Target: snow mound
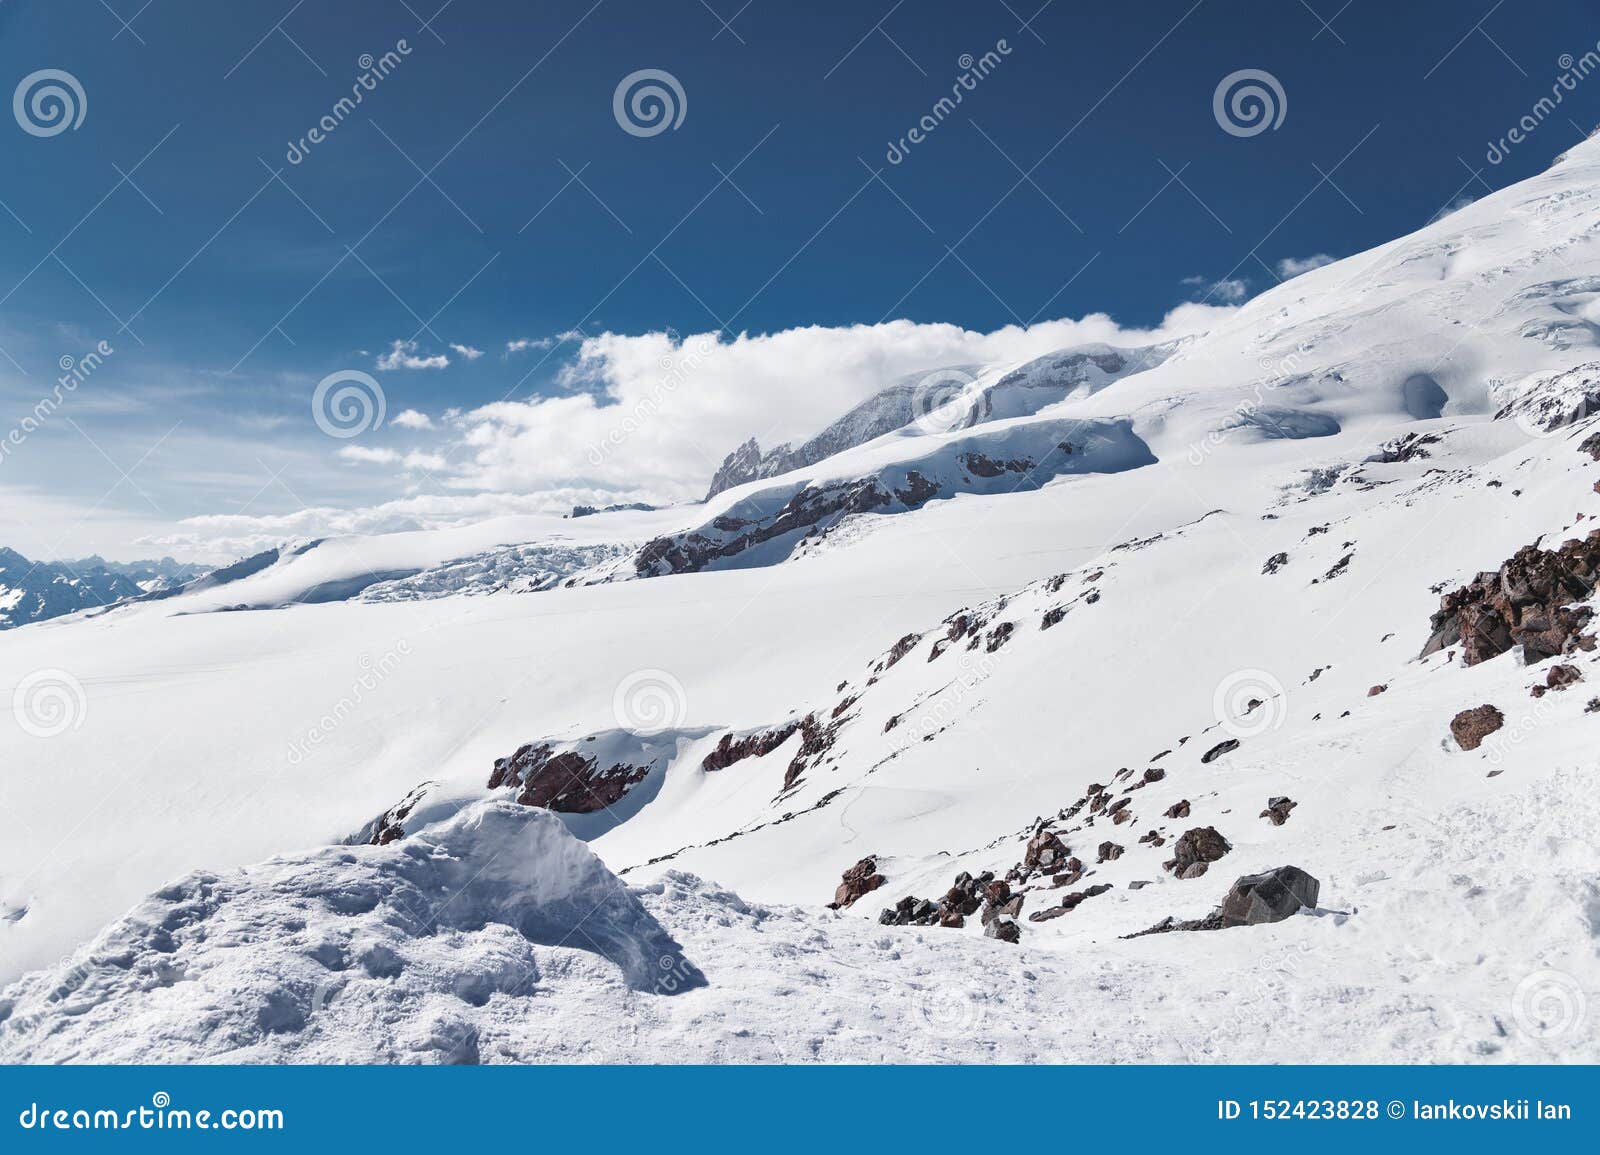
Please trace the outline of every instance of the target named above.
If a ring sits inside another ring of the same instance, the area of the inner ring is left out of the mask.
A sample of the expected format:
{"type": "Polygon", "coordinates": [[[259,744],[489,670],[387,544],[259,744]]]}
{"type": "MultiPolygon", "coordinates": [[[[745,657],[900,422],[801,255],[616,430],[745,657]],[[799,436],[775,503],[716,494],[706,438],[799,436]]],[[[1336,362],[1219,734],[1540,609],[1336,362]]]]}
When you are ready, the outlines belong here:
{"type": "Polygon", "coordinates": [[[514,1000],[522,1016],[534,1016],[569,984],[667,996],[705,984],[704,977],[636,896],[548,811],[489,800],[389,846],[327,848],[224,874],[196,872],[156,892],[62,965],[18,981],[0,1000],[0,1055],[8,1061],[303,1061],[360,1055],[374,1061],[477,1062],[480,1056],[472,1009],[514,1000]]]}

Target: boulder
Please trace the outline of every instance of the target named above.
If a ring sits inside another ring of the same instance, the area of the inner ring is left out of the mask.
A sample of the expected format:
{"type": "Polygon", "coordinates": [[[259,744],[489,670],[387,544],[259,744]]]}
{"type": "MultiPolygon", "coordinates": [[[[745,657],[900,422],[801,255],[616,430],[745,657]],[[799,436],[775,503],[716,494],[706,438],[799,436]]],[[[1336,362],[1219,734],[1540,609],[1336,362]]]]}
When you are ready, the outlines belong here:
{"type": "Polygon", "coordinates": [[[1296,802],[1286,797],[1270,797],[1266,808],[1260,813],[1259,817],[1266,818],[1275,826],[1282,826],[1287,820],[1291,811],[1297,806],[1296,802]]]}
{"type": "Polygon", "coordinates": [[[1237,749],[1241,744],[1240,739],[1232,738],[1215,745],[1202,756],[1201,760],[1202,764],[1208,764],[1225,754],[1237,749]]]}
{"type": "Polygon", "coordinates": [[[886,878],[877,872],[875,858],[867,856],[843,872],[842,880],[835,893],[832,909],[847,908],[860,898],[885,884],[886,878]]]}
{"type": "Polygon", "coordinates": [[[987,925],[984,932],[987,937],[1014,944],[1020,942],[1020,928],[1015,921],[1004,918],[996,918],[987,925]]]}
{"type": "Polygon", "coordinates": [[[1486,737],[1502,728],[1504,724],[1504,715],[1493,704],[1486,704],[1479,707],[1462,711],[1453,718],[1450,724],[1451,732],[1462,751],[1476,750],[1486,737]]]}
{"type": "Polygon", "coordinates": [[[1196,876],[1184,873],[1193,865],[1214,862],[1227,854],[1233,847],[1214,827],[1191,828],[1178,838],[1174,846],[1174,859],[1166,865],[1181,878],[1196,876]]]}
{"type": "Polygon", "coordinates": [[[1233,884],[1218,910],[1223,928],[1279,922],[1303,909],[1315,909],[1320,889],[1319,881],[1300,868],[1293,866],[1283,866],[1263,873],[1241,877],[1233,884]]]}
{"type": "Polygon", "coordinates": [[[1121,858],[1125,848],[1109,840],[1101,843],[1098,849],[1098,862],[1103,863],[1121,858]]]}

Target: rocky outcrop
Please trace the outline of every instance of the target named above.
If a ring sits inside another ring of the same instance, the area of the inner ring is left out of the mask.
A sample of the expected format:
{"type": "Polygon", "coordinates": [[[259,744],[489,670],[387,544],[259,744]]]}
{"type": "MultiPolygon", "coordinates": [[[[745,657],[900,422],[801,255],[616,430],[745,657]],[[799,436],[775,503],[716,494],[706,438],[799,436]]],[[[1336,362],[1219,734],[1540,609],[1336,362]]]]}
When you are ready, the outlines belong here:
{"type": "Polygon", "coordinates": [[[875,858],[867,856],[843,872],[842,880],[835,893],[834,900],[829,906],[833,909],[846,908],[865,895],[884,885],[887,879],[878,872],[875,858]]]}
{"type": "Polygon", "coordinates": [[[523,805],[544,807],[562,813],[591,813],[613,805],[650,772],[652,764],[636,765],[620,762],[601,767],[599,758],[572,749],[560,750],[547,742],[524,745],[509,757],[496,760],[488,785],[491,790],[509,787],[517,788],[516,801],[523,805]]]}
{"type": "Polygon", "coordinates": [[[764,756],[781,745],[800,727],[799,721],[738,736],[731,732],[724,734],[716,747],[702,759],[701,767],[702,771],[713,772],[723,770],[747,758],[764,756]]]}
{"type": "Polygon", "coordinates": [[[1600,567],[1600,529],[1583,538],[1566,541],[1556,551],[1541,550],[1535,544],[1522,548],[1496,571],[1481,573],[1469,584],[1444,595],[1430,622],[1432,632],[1420,655],[1424,657],[1460,643],[1465,664],[1471,667],[1520,645],[1529,664],[1578,649],[1594,649],[1594,638],[1583,633],[1592,619],[1592,609],[1575,603],[1587,601],[1593,594],[1600,567]]]}
{"type": "Polygon", "coordinates": [[[1491,704],[1486,704],[1479,707],[1461,711],[1451,721],[1450,730],[1458,745],[1464,751],[1476,750],[1487,736],[1501,729],[1504,724],[1504,717],[1501,711],[1491,704]]]}
{"type": "Polygon", "coordinates": [[[1208,764],[1225,754],[1237,749],[1241,744],[1240,739],[1230,738],[1210,748],[1201,758],[1202,764],[1208,764]]]}

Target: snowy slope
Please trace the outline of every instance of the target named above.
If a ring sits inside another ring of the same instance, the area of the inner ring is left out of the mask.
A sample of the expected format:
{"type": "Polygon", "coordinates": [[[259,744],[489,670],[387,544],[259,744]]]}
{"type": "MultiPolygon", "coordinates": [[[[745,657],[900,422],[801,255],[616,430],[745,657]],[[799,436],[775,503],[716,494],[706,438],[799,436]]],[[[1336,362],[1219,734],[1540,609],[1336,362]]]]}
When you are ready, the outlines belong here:
{"type": "MultiPolygon", "coordinates": [[[[241,867],[280,855],[364,875],[416,847],[454,846],[450,814],[503,813],[527,783],[489,785],[497,762],[532,744],[559,754],[604,747],[593,769],[612,802],[566,818],[707,979],[670,998],[628,987],[625,969],[592,957],[545,969],[555,1017],[530,1020],[522,991],[450,1008],[477,1041],[477,1058],[1271,1058],[1465,1061],[1594,1058],[1596,799],[1593,782],[1595,652],[1525,663],[1516,649],[1468,667],[1457,644],[1422,658],[1442,596],[1528,547],[1586,535],[1600,507],[1588,412],[1600,387],[1600,143],[1589,142],[1553,169],[1397,241],[1286,282],[1143,371],[1078,380],[968,426],[898,429],[786,474],[729,488],[704,506],[319,543],[226,586],[17,632],[0,651],[0,684],[22,691],[41,670],[67,689],[68,725],[6,728],[0,802],[17,823],[0,848],[0,959],[6,979],[52,964],[170,880],[200,869],[222,878],[262,933],[204,967],[282,974],[306,947],[241,867]],[[528,597],[421,596],[383,602],[349,597],[463,559],[536,546],[605,555],[528,597]],[[1214,933],[1120,936],[1210,911],[1238,876],[1292,862],[1320,880],[1319,916],[1214,933]],[[879,912],[906,896],[940,899],[959,873],[992,871],[1022,894],[1017,945],[988,940],[976,915],[960,927],[878,926],[879,912]],[[326,851],[427,784],[394,842],[326,851]],[[1211,828],[1228,847],[1203,873],[1167,869],[1188,832],[1211,828]],[[844,871],[868,857],[886,882],[841,912],[824,911],[844,871]],[[1505,725],[1470,751],[1451,736],[1454,717],[1481,704],[1498,708],[1505,725]],[[1581,680],[1536,696],[1559,664],[1581,680]],[[625,790],[609,769],[649,765],[625,790]],[[921,1005],[954,1030],[914,1026],[921,1005]],[[912,472],[937,490],[908,503],[912,472]]],[[[127,1054],[385,1058],[414,1053],[380,1040],[421,1026],[482,943],[390,944],[417,953],[415,997],[284,1032],[200,1029],[182,1002],[97,977],[98,1011],[70,1030],[48,1002],[62,971],[13,989],[0,1049],[17,1057],[75,1057],[101,1040],[127,1054]],[[120,1032],[117,1006],[153,1016],[149,1030],[120,1032]]],[[[1019,365],[980,372],[997,396],[1019,365]]]]}

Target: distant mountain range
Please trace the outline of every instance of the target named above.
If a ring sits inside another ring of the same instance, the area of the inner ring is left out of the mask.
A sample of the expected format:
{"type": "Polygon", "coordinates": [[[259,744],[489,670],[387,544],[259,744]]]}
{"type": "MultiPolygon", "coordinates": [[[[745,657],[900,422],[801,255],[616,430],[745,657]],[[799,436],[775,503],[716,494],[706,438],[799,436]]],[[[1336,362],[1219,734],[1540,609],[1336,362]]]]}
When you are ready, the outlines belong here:
{"type": "Polygon", "coordinates": [[[0,546],[0,629],[7,629],[109,604],[182,585],[206,573],[208,567],[178,562],[167,556],[159,560],[126,563],[110,562],[98,556],[54,562],[32,561],[14,550],[0,546]]]}

